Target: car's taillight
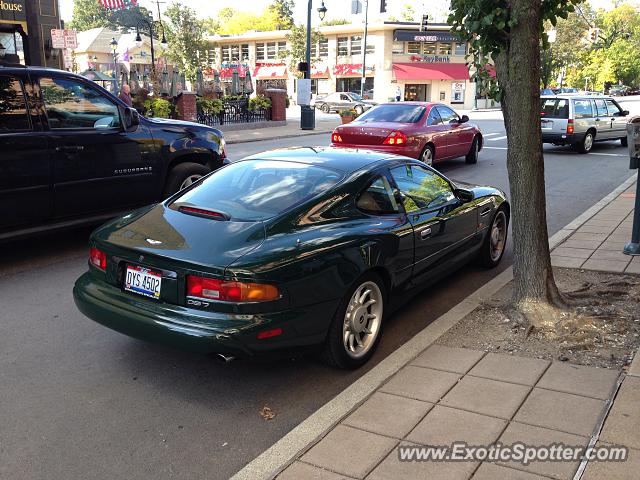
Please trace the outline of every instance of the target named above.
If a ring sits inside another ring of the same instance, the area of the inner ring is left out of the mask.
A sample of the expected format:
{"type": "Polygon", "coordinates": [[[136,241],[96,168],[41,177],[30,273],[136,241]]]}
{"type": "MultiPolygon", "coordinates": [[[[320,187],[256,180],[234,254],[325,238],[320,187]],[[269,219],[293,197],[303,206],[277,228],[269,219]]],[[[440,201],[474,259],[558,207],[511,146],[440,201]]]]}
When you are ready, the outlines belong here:
{"type": "Polygon", "coordinates": [[[342,143],[343,141],[343,140],[340,134],[334,132],[332,135],[332,142],[335,143],[342,143]]]}
{"type": "Polygon", "coordinates": [[[195,207],[181,206],[178,211],[185,213],[203,217],[210,218],[223,221],[229,220],[229,216],[225,213],[212,210],[195,207]]]}
{"type": "Polygon", "coordinates": [[[231,281],[189,275],[187,277],[187,296],[196,298],[234,302],[255,302],[270,301],[278,299],[281,296],[278,290],[274,285],[231,281]]]}
{"type": "Polygon", "coordinates": [[[566,132],[568,134],[573,134],[574,132],[574,123],[573,119],[569,119],[568,122],[566,132]]]}
{"type": "Polygon", "coordinates": [[[403,133],[399,131],[395,131],[388,135],[388,137],[384,140],[383,144],[388,145],[397,145],[406,144],[407,142],[407,136],[403,133]]]}
{"type": "Polygon", "coordinates": [[[90,248],[89,263],[94,266],[104,271],[106,270],[106,254],[100,250],[94,247],[90,248]]]}

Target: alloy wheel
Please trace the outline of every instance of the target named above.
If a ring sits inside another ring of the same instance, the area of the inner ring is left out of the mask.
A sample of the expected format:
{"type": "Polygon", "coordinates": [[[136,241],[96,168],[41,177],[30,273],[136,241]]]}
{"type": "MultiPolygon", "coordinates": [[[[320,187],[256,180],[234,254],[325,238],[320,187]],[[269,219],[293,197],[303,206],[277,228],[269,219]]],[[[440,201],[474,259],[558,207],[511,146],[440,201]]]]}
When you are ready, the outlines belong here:
{"type": "Polygon", "coordinates": [[[190,186],[201,178],[202,178],[202,175],[196,174],[192,175],[187,176],[181,184],[179,190],[182,190],[190,186]]]}
{"type": "Polygon", "coordinates": [[[427,147],[424,151],[421,158],[422,162],[429,166],[433,166],[433,153],[432,149],[427,147]]]}
{"type": "Polygon", "coordinates": [[[497,262],[502,257],[506,242],[507,222],[505,212],[500,209],[496,215],[492,223],[490,234],[490,240],[489,244],[491,261],[497,262]]]}
{"type": "Polygon", "coordinates": [[[353,294],[347,306],[343,324],[343,345],[348,356],[352,358],[358,358],[366,355],[375,343],[380,331],[383,309],[383,298],[381,290],[375,282],[367,281],[360,285],[353,294]]]}
{"type": "Polygon", "coordinates": [[[593,145],[593,136],[591,133],[587,133],[584,140],[584,149],[587,153],[588,152],[592,149],[593,145]]]}

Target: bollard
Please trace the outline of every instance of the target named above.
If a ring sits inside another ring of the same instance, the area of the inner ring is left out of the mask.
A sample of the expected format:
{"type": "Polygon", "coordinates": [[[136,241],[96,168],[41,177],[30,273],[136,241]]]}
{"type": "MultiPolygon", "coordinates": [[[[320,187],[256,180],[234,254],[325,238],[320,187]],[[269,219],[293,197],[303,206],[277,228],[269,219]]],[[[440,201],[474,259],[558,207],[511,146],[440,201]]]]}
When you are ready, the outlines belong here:
{"type": "Polygon", "coordinates": [[[631,119],[627,125],[627,137],[630,160],[630,169],[638,169],[638,178],[636,185],[635,203],[631,242],[625,245],[623,252],[628,255],[640,255],[640,116],[636,116],[631,119]]]}

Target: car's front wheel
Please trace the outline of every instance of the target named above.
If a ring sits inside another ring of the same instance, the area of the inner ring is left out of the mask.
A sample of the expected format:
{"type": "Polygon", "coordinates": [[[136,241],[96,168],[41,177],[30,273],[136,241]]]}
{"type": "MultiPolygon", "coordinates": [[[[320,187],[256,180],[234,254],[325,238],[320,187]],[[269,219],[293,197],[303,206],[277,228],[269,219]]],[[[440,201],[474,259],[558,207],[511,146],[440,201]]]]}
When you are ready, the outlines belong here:
{"type": "Polygon", "coordinates": [[[201,164],[190,162],[186,162],[177,165],[170,171],[165,185],[164,195],[167,197],[189,186],[210,172],[209,168],[201,164]]]}
{"type": "Polygon", "coordinates": [[[355,369],[366,363],[373,354],[380,340],[384,310],[385,292],[384,284],[378,275],[372,272],[364,275],[357,280],[342,299],[330,326],[322,355],[325,362],[334,367],[345,369],[355,369]]]}
{"type": "Polygon", "coordinates": [[[330,107],[329,105],[325,103],[326,104],[322,104],[321,109],[322,112],[325,113],[330,113],[330,107]]]}
{"type": "Polygon", "coordinates": [[[628,138],[625,136],[620,138],[621,144],[623,147],[627,147],[628,145],[628,138]]]}
{"type": "Polygon", "coordinates": [[[354,109],[357,115],[361,115],[364,111],[364,107],[360,105],[355,106],[355,109],[354,109]]]}

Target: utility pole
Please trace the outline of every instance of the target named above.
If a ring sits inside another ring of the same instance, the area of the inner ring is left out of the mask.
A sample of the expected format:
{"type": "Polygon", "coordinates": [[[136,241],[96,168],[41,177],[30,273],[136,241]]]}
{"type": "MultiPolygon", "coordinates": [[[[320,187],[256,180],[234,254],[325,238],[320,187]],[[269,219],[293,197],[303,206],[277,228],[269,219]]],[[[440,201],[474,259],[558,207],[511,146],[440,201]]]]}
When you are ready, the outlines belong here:
{"type": "Polygon", "coordinates": [[[365,89],[366,77],[366,52],[367,48],[368,28],[368,14],[369,0],[365,0],[365,20],[364,35],[363,53],[362,70],[361,85],[360,94],[363,98],[365,89]]]}

